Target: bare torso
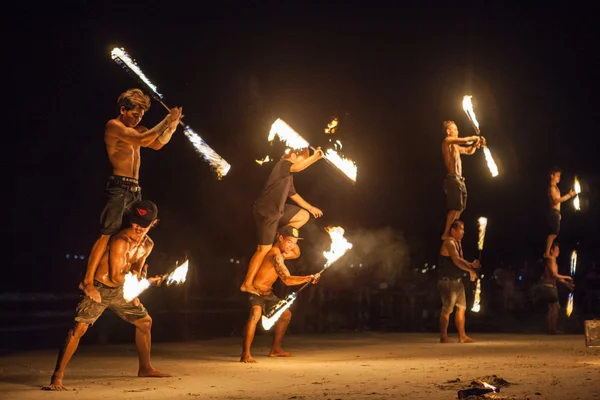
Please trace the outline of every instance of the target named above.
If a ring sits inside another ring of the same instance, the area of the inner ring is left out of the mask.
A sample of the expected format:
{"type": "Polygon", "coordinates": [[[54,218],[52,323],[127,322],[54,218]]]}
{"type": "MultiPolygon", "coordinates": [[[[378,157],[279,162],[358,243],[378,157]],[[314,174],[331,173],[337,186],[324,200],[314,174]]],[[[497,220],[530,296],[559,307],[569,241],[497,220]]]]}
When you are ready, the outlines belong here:
{"type": "Polygon", "coordinates": [[[273,247],[267,254],[264,259],[257,272],[253,282],[254,287],[258,290],[261,295],[271,294],[272,288],[273,283],[277,280],[278,276],[277,272],[275,268],[275,256],[282,253],[277,247],[273,247]]]}
{"type": "MultiPolygon", "coordinates": [[[[140,159],[140,146],[133,145],[125,142],[114,135],[109,134],[107,124],[107,130],[104,137],[109,160],[113,169],[113,175],[123,176],[132,178],[139,179],[140,159]]],[[[142,126],[137,126],[134,129],[141,133],[142,133],[148,129],[142,126]]]]}
{"type": "Polygon", "coordinates": [[[557,186],[558,185],[552,184],[551,183],[548,190],[548,194],[550,207],[559,211],[560,211],[560,202],[556,202],[553,198],[553,194],[556,197],[560,198],[560,191],[557,186]]]}
{"type": "Polygon", "coordinates": [[[448,173],[453,175],[462,176],[462,164],[460,154],[459,145],[455,144],[450,144],[446,138],[442,143],[442,153],[445,165],[448,173]]]}
{"type": "Polygon", "coordinates": [[[127,235],[126,231],[122,231],[112,236],[108,246],[102,257],[95,274],[94,279],[108,286],[114,287],[116,283],[110,280],[110,267],[114,268],[119,272],[119,277],[118,281],[122,283],[126,274],[129,272],[134,264],[148,256],[153,243],[151,239],[146,235],[140,242],[127,235]],[[127,242],[127,250],[123,258],[113,263],[113,265],[109,266],[110,249],[117,240],[121,240],[127,242]]]}
{"type": "Polygon", "coordinates": [[[554,278],[554,275],[553,270],[557,270],[556,258],[545,258],[544,261],[545,266],[544,273],[543,283],[549,285],[556,286],[556,278],[554,278]]]}

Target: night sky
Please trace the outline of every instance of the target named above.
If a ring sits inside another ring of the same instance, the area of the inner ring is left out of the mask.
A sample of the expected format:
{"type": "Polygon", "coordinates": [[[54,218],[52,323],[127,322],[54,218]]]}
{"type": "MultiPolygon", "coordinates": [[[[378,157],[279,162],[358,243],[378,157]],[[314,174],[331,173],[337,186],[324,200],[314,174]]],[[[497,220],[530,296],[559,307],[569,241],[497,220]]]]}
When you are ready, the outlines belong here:
{"type": "MultiPolygon", "coordinates": [[[[124,47],[161,91],[168,106],[183,106],[185,120],[233,167],[227,176],[219,182],[179,129],[168,146],[157,152],[142,148],[141,184],[145,198],[158,204],[161,223],[152,234],[157,254],[176,258],[191,250],[199,260],[251,256],[256,244],[251,208],[273,164],[258,165],[253,160],[278,153],[265,139],[275,118],[282,118],[314,145],[326,145],[329,138],[322,131],[334,115],[341,119],[335,138],[344,142],[343,152],[358,164],[358,182],[354,187],[323,161],[295,176],[297,192],[326,213],[316,225],[342,224],[349,232],[391,228],[404,236],[414,260],[436,260],[446,211],[442,183],[445,172],[441,159],[442,120],[455,119],[462,137],[474,133],[461,107],[463,94],[473,94],[476,115],[501,172],[499,177],[491,178],[481,151],[462,159],[470,199],[462,219],[466,222],[465,252],[475,255],[477,217],[489,217],[485,259],[515,261],[539,258],[543,251],[547,172],[554,164],[563,168],[562,193],[572,187],[573,176],[578,174],[586,192],[583,211],[574,213],[571,202],[564,203],[560,241],[565,254],[577,245],[582,259],[597,259],[600,241],[598,196],[599,178],[597,117],[600,62],[596,46],[599,39],[598,8],[430,8],[376,8],[372,4],[308,6],[298,2],[223,2],[221,7],[172,3],[80,1],[69,7],[20,5],[8,27],[3,62],[9,121],[16,121],[16,128],[5,133],[5,152],[15,169],[4,172],[16,182],[7,190],[10,224],[9,261],[1,287],[3,291],[60,291],[75,287],[85,264],[65,259],[65,254],[88,254],[97,234],[105,180],[111,172],[103,142],[104,123],[117,115],[116,100],[121,92],[140,85],[109,57],[113,46],[124,47]]],[[[155,101],[141,124],[153,127],[167,112],[155,101]]]]}

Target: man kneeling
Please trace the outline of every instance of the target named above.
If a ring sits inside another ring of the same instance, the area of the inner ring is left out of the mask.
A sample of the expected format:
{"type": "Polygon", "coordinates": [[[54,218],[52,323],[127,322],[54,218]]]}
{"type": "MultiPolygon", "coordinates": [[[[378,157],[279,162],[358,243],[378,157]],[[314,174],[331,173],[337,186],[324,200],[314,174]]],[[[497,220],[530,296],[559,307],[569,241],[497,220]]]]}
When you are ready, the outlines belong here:
{"type": "MultiPolygon", "coordinates": [[[[149,201],[140,201],[132,205],[131,226],[112,236],[99,264],[94,276],[94,284],[100,293],[101,299],[100,303],[94,301],[88,297],[84,297],[77,306],[74,326],[69,332],[64,345],[60,350],[56,366],[49,385],[44,386],[42,390],[67,390],[62,383],[66,367],[77,349],[80,340],[90,326],[99,318],[106,308],[110,309],[123,319],[136,327],[135,339],[139,360],[138,377],[167,377],[172,376],[152,368],[150,361],[151,333],[152,320],[145,308],[137,298],[128,303],[123,297],[123,286],[126,274],[131,272],[142,278],[146,277],[147,269],[145,261],[150,254],[154,245],[147,233],[157,222],[157,208],[155,204],[149,201]]],[[[160,285],[161,277],[149,278],[152,285],[160,285]]]]}
{"type": "MultiPolygon", "coordinates": [[[[276,243],[267,254],[259,268],[253,281],[253,286],[258,290],[259,295],[252,294],[248,297],[251,304],[250,315],[245,327],[243,350],[240,362],[251,363],[257,362],[251,356],[250,349],[255,333],[256,327],[263,313],[267,314],[272,308],[276,306],[280,299],[272,293],[272,285],[279,277],[287,287],[304,284],[308,282],[317,283],[321,274],[302,276],[291,276],[283,260],[298,258],[300,253],[297,243],[298,239],[298,229],[288,225],[279,229],[279,235],[276,243]]],[[[272,346],[269,357],[289,357],[293,355],[283,350],[281,342],[291,318],[291,313],[288,308],[276,322],[272,346]]]]}

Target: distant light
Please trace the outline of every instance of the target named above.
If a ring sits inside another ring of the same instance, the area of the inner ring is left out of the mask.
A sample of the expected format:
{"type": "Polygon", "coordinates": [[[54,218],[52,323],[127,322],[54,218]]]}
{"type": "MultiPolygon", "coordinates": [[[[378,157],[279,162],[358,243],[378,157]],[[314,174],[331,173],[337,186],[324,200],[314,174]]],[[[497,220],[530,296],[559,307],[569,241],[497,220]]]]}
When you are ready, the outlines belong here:
{"type": "Polygon", "coordinates": [[[361,263],[360,262],[359,267],[363,267],[363,264],[361,263]]]}
{"type": "Polygon", "coordinates": [[[427,272],[427,269],[422,269],[421,271],[423,274],[427,272]]]}
{"type": "Polygon", "coordinates": [[[428,265],[428,263],[425,263],[424,266],[427,267],[428,265]]]}
{"type": "Polygon", "coordinates": [[[74,255],[74,259],[78,259],[78,256],[76,255],[74,255]]]}
{"type": "Polygon", "coordinates": [[[352,264],[351,263],[350,268],[353,268],[354,266],[354,264],[352,264]]]}
{"type": "Polygon", "coordinates": [[[520,282],[522,280],[522,276],[519,276],[518,279],[520,282]]]}
{"type": "Polygon", "coordinates": [[[483,273],[481,276],[482,280],[483,279],[485,275],[483,273]]]}
{"type": "Polygon", "coordinates": [[[236,260],[236,264],[239,264],[241,262],[238,260],[236,260]]]}
{"type": "Polygon", "coordinates": [[[436,265],[434,265],[433,264],[432,269],[436,269],[436,265]]]}
{"type": "Polygon", "coordinates": [[[85,256],[81,255],[78,257],[82,260],[85,258],[83,257],[85,256]]]}
{"type": "Polygon", "coordinates": [[[230,263],[234,263],[235,260],[232,258],[228,261],[230,261],[230,263]]]}
{"type": "Polygon", "coordinates": [[[66,254],[66,258],[69,259],[70,258],[70,254],[66,254]]]}

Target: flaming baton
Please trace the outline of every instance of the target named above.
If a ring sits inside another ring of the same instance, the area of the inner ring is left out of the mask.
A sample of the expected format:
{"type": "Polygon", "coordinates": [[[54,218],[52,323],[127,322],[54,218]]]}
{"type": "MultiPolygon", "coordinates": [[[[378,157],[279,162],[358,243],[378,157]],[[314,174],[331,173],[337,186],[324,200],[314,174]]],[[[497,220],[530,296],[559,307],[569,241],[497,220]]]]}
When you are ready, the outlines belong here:
{"type": "MultiPolygon", "coordinates": [[[[180,119],[179,123],[184,129],[184,133],[197,151],[211,167],[216,174],[218,179],[220,179],[227,174],[231,167],[228,163],[211,148],[190,126],[185,124],[180,119]]],[[[112,59],[141,82],[151,94],[153,98],[169,111],[171,109],[162,101],[163,95],[157,91],[157,87],[148,79],[135,62],[123,48],[114,48],[111,52],[112,59]]]]}
{"type": "MultiPolygon", "coordinates": [[[[471,100],[472,96],[470,95],[465,95],[463,98],[463,104],[462,102],[463,109],[467,115],[471,123],[474,128],[477,135],[480,135],[479,123],[478,122],[474,112],[473,107],[471,100]]],[[[484,146],[483,149],[487,165],[493,177],[498,176],[499,172],[491,153],[487,146],[484,146]]]]}
{"type": "MultiPolygon", "coordinates": [[[[327,260],[323,268],[317,274],[322,274],[325,270],[352,248],[352,244],[347,241],[344,237],[344,229],[341,227],[332,227],[326,229],[330,236],[332,241],[331,246],[329,251],[323,252],[323,255],[327,260]]],[[[262,325],[265,330],[269,330],[286,310],[293,304],[296,299],[298,294],[310,284],[310,282],[305,284],[295,292],[293,292],[284,299],[279,302],[267,315],[262,315],[262,325]]]]}
{"type": "MultiPolygon", "coordinates": [[[[138,279],[137,275],[130,272],[125,275],[125,282],[123,288],[123,296],[126,301],[129,302],[140,295],[144,291],[151,286],[151,281],[146,278],[138,279]]],[[[189,261],[187,260],[173,271],[162,275],[158,281],[159,285],[164,281],[168,287],[172,284],[179,284],[185,282],[188,270],[189,261]]]]}
{"type": "MultiPolygon", "coordinates": [[[[276,136],[289,147],[296,149],[309,148],[316,150],[308,142],[281,119],[277,119],[272,125],[268,138],[268,142],[272,142],[276,136]]],[[[324,159],[339,171],[354,184],[356,183],[357,171],[357,165],[351,160],[341,156],[334,150],[328,148],[324,155],[324,159]]]]}
{"type": "MultiPolygon", "coordinates": [[[[574,277],[576,271],[577,263],[577,251],[573,249],[571,256],[571,264],[570,269],[571,277],[574,277]]],[[[566,313],[567,317],[570,317],[573,310],[574,295],[571,291],[568,296],[568,301],[566,309],[566,313]]]]}
{"type": "Polygon", "coordinates": [[[574,191],[578,194],[574,197],[573,204],[576,211],[577,211],[581,210],[580,205],[580,201],[579,194],[581,191],[581,186],[577,176],[575,176],[574,183],[574,191]]]}
{"type": "MultiPolygon", "coordinates": [[[[481,216],[478,220],[479,227],[478,238],[479,260],[481,262],[483,246],[484,246],[484,242],[487,224],[487,218],[481,216]]],[[[473,307],[472,307],[471,311],[475,312],[479,312],[481,307],[480,308],[481,297],[480,299],[481,291],[481,281],[478,277],[476,284],[473,307]]]]}

